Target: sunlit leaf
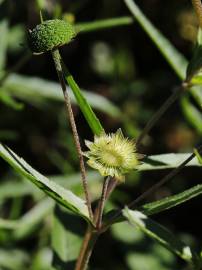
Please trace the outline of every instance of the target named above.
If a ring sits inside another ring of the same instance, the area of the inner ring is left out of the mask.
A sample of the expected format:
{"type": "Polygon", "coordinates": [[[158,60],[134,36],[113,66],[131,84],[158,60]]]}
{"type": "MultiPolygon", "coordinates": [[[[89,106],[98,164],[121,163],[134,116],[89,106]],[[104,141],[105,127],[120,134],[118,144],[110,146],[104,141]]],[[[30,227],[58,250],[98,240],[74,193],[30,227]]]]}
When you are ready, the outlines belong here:
{"type": "Polygon", "coordinates": [[[190,262],[192,261],[194,256],[192,251],[191,248],[178,239],[177,239],[176,235],[173,234],[168,230],[161,225],[156,222],[152,220],[142,213],[138,211],[130,210],[127,207],[123,212],[124,217],[129,221],[131,225],[136,227],[142,231],[147,235],[171,251],[177,254],[178,256],[187,261],[190,262]]]}
{"type": "Polygon", "coordinates": [[[21,158],[17,156],[14,152],[5,146],[1,144],[0,145],[0,156],[14,168],[17,172],[31,181],[39,188],[41,189],[47,194],[60,204],[64,206],[74,212],[74,213],[83,217],[87,220],[89,221],[88,214],[88,210],[84,200],[83,200],[75,195],[70,191],[66,189],[45,177],[35,170],[29,165],[21,158]]]}

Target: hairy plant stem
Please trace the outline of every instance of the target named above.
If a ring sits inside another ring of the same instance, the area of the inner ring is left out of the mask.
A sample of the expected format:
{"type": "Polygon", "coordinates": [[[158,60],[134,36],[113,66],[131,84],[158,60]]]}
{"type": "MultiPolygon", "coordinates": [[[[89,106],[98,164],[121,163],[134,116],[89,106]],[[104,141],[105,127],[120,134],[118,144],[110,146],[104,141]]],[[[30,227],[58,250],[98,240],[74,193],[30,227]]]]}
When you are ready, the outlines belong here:
{"type": "Polygon", "coordinates": [[[161,117],[176,100],[184,93],[188,86],[188,84],[186,83],[182,83],[182,85],[175,90],[163,104],[158,110],[151,118],[147,123],[143,130],[137,139],[136,143],[138,148],[141,143],[145,136],[146,136],[156,123],[161,117]]]}
{"type": "MultiPolygon", "coordinates": [[[[153,193],[161,186],[167,182],[180,172],[186,165],[188,163],[197,155],[194,153],[193,153],[183,162],[176,168],[164,177],[158,182],[151,187],[146,191],[139,196],[133,201],[126,206],[129,208],[134,208],[135,205],[144,199],[149,195],[153,193]]],[[[122,213],[122,210],[118,210],[110,219],[106,224],[105,223],[101,229],[101,233],[102,232],[106,231],[109,227],[111,225],[117,220],[118,220],[122,213]]],[[[196,148],[199,153],[201,153],[202,151],[202,146],[196,148]]]]}
{"type": "Polygon", "coordinates": [[[72,130],[77,152],[79,158],[81,174],[83,187],[85,192],[86,202],[88,209],[90,219],[93,220],[93,215],[91,206],[91,202],[89,192],[88,185],[86,177],[86,173],[82,152],[79,137],[75,121],[74,116],[71,105],[71,101],[67,91],[66,85],[63,73],[60,53],[58,49],[56,49],[52,51],[52,55],[55,65],[61,87],[62,88],[66,106],[68,115],[70,122],[72,130]]]}
{"type": "Polygon", "coordinates": [[[75,270],[86,270],[88,265],[89,260],[93,250],[94,246],[99,235],[99,232],[89,225],[86,232],[80,251],[78,258],[76,263],[75,270]]]}
{"type": "Polygon", "coordinates": [[[202,5],[201,0],[192,0],[192,4],[193,6],[198,19],[199,25],[202,29],[202,5]]]}
{"type": "Polygon", "coordinates": [[[94,224],[96,224],[96,228],[93,228],[93,227],[89,225],[86,232],[80,251],[80,253],[78,257],[76,265],[75,270],[86,270],[90,258],[95,244],[99,236],[102,232],[101,228],[102,224],[102,221],[104,206],[105,203],[116,186],[117,186],[118,182],[116,179],[109,177],[108,176],[105,180],[103,185],[101,197],[95,210],[94,215],[94,224]]]}
{"type": "Polygon", "coordinates": [[[95,216],[97,216],[95,221],[96,227],[99,231],[100,228],[102,223],[102,219],[104,207],[106,201],[108,188],[109,183],[110,179],[109,175],[108,177],[105,178],[102,190],[102,192],[100,200],[98,204],[97,211],[97,215],[95,216]]]}

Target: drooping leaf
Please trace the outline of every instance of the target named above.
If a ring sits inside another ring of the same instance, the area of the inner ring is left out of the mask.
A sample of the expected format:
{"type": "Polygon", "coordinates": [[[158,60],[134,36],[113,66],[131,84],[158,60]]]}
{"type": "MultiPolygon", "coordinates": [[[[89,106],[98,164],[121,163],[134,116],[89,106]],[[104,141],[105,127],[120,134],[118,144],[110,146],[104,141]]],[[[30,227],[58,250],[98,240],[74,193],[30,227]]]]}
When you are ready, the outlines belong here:
{"type": "MultiPolygon", "coordinates": [[[[26,101],[32,104],[40,105],[40,101],[44,102],[46,99],[60,101],[64,102],[64,100],[60,86],[58,83],[52,82],[41,78],[24,76],[16,74],[11,74],[4,83],[3,87],[11,96],[19,98],[21,100],[26,101]]],[[[118,108],[105,98],[103,96],[93,93],[85,91],[82,91],[83,94],[88,101],[90,105],[94,108],[106,113],[114,117],[120,117],[121,114],[118,108]]],[[[75,102],[74,95],[69,91],[72,101],[75,102]]]]}
{"type": "MultiPolygon", "coordinates": [[[[182,154],[168,153],[169,154],[165,154],[155,155],[149,156],[143,159],[143,163],[138,167],[138,170],[142,171],[153,170],[160,170],[165,169],[176,168],[177,167],[191,155],[191,153],[182,154]]],[[[201,166],[196,157],[192,159],[186,166],[201,166]]]]}
{"type": "Polygon", "coordinates": [[[76,214],[81,216],[85,218],[85,219],[89,221],[88,212],[87,205],[86,207],[85,201],[75,195],[70,191],[66,189],[45,177],[35,170],[29,165],[21,158],[17,156],[14,152],[7,147],[2,144],[0,144],[0,156],[8,163],[19,173],[31,181],[39,188],[42,190],[60,204],[67,208],[76,214]]]}
{"type": "Polygon", "coordinates": [[[136,227],[142,231],[148,236],[158,242],[165,247],[176,254],[180,257],[186,261],[191,262],[195,259],[195,255],[189,246],[188,246],[178,239],[177,239],[176,235],[173,234],[168,230],[161,225],[154,221],[149,218],[141,212],[140,211],[136,211],[125,208],[123,212],[124,217],[129,221],[131,225],[136,227]]]}

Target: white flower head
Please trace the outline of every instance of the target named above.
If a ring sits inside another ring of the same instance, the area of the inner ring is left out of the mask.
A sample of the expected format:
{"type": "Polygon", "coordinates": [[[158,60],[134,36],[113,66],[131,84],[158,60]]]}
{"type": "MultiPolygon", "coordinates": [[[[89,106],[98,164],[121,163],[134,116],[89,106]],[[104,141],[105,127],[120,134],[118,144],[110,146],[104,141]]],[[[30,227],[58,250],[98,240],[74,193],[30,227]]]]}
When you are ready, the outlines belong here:
{"type": "Polygon", "coordinates": [[[114,177],[118,180],[123,182],[125,179],[125,174],[131,170],[136,169],[137,165],[139,164],[138,155],[136,152],[136,146],[134,141],[124,137],[120,128],[116,133],[107,134],[103,133],[99,136],[95,136],[94,141],[95,142],[85,141],[86,145],[90,150],[83,154],[88,158],[87,164],[93,168],[98,170],[102,176],[109,176],[114,177]]]}

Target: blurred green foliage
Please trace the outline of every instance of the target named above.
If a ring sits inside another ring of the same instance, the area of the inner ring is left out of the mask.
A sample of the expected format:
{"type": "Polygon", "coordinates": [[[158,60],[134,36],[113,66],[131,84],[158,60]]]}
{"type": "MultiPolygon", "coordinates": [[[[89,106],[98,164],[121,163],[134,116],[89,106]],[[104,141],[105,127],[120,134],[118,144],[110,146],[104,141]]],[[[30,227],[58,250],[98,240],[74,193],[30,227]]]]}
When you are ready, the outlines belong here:
{"type": "MultiPolygon", "coordinates": [[[[127,136],[136,138],[148,120],[185,76],[186,59],[190,59],[193,52],[197,29],[190,2],[184,1],[135,1],[153,23],[170,41],[176,49],[175,57],[172,51],[160,48],[163,57],[158,50],[161,36],[157,35],[158,44],[156,49],[152,25],[145,24],[145,18],[140,13],[134,20],[122,1],[93,0],[63,1],[42,0],[36,1],[0,1],[0,116],[0,139],[31,163],[37,169],[57,183],[73,191],[76,195],[83,196],[78,169],[78,161],[76,157],[71,133],[65,117],[62,94],[59,87],[51,58],[47,55],[36,57],[29,55],[26,42],[26,31],[39,23],[39,10],[43,11],[45,18],[63,18],[75,23],[83,32],[68,46],[61,50],[66,63],[81,87],[86,90],[85,96],[101,120],[107,132],[111,132],[121,126],[127,136]],[[120,24],[110,19],[119,17],[123,18],[120,24]],[[106,23],[111,23],[110,27],[106,27],[106,23]],[[99,24],[95,27],[97,20],[99,24]]],[[[62,208],[56,207],[54,202],[23,178],[14,173],[6,164],[0,160],[0,270],[45,270],[62,269],[64,262],[68,262],[65,269],[72,269],[79,249],[85,226],[82,220],[73,217],[62,208]],[[71,226],[64,227],[71,221],[71,226]]],[[[97,244],[92,258],[91,269],[146,270],[191,269],[181,260],[141,232],[125,223],[116,223],[97,244]]],[[[191,152],[193,147],[201,142],[202,126],[202,87],[197,85],[170,109],[145,139],[144,144],[139,151],[149,155],[164,153],[191,152]]],[[[200,197],[183,205],[156,216],[157,221],[174,231],[179,239],[201,252],[201,240],[200,197]]],[[[107,208],[124,206],[158,180],[165,172],[159,171],[131,172],[125,185],[120,186],[113,194],[107,208]]],[[[200,175],[200,168],[189,167],[165,187],[161,188],[149,197],[149,202],[187,189],[201,182],[200,175]]],[[[92,134],[77,106],[73,106],[81,139],[92,139],[92,134]]],[[[101,187],[100,177],[94,172],[89,172],[88,178],[94,201],[98,199],[101,187]]],[[[175,159],[170,157],[165,169],[171,167],[175,159]]]]}

